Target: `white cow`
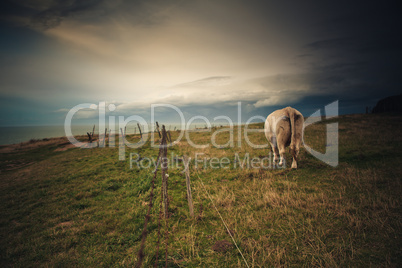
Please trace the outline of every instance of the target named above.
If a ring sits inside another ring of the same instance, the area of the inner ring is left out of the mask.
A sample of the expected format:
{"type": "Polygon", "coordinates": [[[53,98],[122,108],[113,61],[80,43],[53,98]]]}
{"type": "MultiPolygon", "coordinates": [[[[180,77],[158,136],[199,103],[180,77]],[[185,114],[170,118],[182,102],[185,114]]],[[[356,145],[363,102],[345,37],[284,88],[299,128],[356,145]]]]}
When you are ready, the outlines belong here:
{"type": "Polygon", "coordinates": [[[275,111],[268,116],[265,123],[265,133],[266,137],[270,143],[273,151],[274,156],[273,160],[275,164],[277,159],[280,155],[279,165],[283,165],[285,149],[288,145],[293,158],[292,164],[291,168],[297,168],[297,158],[299,150],[303,135],[303,130],[304,118],[302,114],[294,108],[290,107],[287,107],[280,110],[275,111]]]}

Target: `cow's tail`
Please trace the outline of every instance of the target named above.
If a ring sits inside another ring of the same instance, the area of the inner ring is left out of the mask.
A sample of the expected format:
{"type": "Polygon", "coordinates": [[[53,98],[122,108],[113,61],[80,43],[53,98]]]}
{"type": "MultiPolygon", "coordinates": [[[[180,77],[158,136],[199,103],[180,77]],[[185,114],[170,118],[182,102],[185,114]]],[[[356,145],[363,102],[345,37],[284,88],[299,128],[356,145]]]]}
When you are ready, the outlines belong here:
{"type": "Polygon", "coordinates": [[[296,142],[296,136],[295,115],[295,111],[289,107],[288,111],[290,120],[291,130],[291,137],[290,150],[294,152],[296,150],[295,146],[296,142]]]}

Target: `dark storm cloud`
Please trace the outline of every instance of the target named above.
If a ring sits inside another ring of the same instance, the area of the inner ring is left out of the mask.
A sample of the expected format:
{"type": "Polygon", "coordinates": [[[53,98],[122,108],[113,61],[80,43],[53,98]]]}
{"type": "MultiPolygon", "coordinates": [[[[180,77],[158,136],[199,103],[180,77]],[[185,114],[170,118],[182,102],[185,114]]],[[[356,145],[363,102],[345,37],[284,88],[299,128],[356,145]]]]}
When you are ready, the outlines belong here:
{"type": "Polygon", "coordinates": [[[32,18],[32,23],[39,25],[45,29],[53,28],[59,25],[64,18],[78,14],[81,14],[92,10],[97,8],[103,2],[100,0],[94,0],[82,1],[78,0],[72,1],[67,1],[59,0],[53,2],[51,6],[47,9],[36,14],[32,18]]]}
{"type": "Polygon", "coordinates": [[[31,24],[46,29],[58,26],[64,17],[73,15],[78,12],[89,10],[96,6],[100,1],[96,0],[90,1],[67,1],[55,0],[50,2],[40,1],[35,2],[33,1],[3,1],[0,5],[0,13],[4,20],[4,17],[13,18],[24,18],[31,24]]]}
{"type": "Polygon", "coordinates": [[[0,15],[2,16],[9,15],[26,16],[30,16],[36,12],[35,10],[29,7],[26,7],[20,4],[10,1],[6,0],[7,1],[2,1],[0,4],[0,15]]]}
{"type": "Polygon", "coordinates": [[[298,59],[304,62],[306,68],[316,73],[315,85],[330,93],[336,92],[338,98],[349,104],[353,102],[361,106],[374,104],[376,100],[387,95],[392,95],[401,92],[401,86],[399,80],[399,68],[401,60],[402,39],[399,33],[400,17],[398,10],[394,3],[381,3],[372,1],[364,2],[351,1],[344,10],[335,12],[320,24],[318,32],[324,37],[311,42],[304,46],[304,51],[301,55],[309,55],[298,59]]]}
{"type": "Polygon", "coordinates": [[[398,93],[401,89],[399,80],[401,56],[400,13],[395,4],[370,1],[245,1],[237,0],[205,1],[120,0],[116,1],[40,0],[15,0],[0,3],[0,10],[3,30],[2,57],[0,92],[8,96],[29,96],[58,102],[59,108],[69,109],[81,100],[96,102],[102,100],[117,103],[117,111],[131,112],[149,108],[150,103],[165,102],[176,104],[188,110],[210,115],[222,111],[231,111],[240,100],[246,105],[249,113],[267,113],[277,107],[292,105],[302,110],[311,111],[311,105],[322,106],[339,98],[341,107],[346,104],[348,111],[363,111],[362,107],[374,104],[377,98],[398,93]]]}
{"type": "Polygon", "coordinates": [[[84,1],[80,0],[37,0],[39,1],[31,0],[26,1],[15,0],[13,1],[5,1],[0,4],[0,14],[9,21],[19,24],[23,21],[25,26],[36,28],[43,30],[50,29],[59,26],[64,19],[72,19],[88,23],[100,23],[119,18],[126,19],[133,23],[143,25],[152,25],[162,22],[165,16],[164,11],[168,10],[180,1],[169,1],[169,3],[159,0],[119,0],[115,1],[95,0],[88,0],[84,1]]]}

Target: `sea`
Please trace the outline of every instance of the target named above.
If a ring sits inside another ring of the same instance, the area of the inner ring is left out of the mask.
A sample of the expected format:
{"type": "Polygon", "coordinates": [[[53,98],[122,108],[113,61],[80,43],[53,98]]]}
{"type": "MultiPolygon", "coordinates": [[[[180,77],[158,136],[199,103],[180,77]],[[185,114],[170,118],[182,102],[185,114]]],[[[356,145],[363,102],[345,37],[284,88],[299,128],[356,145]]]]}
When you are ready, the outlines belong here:
{"type": "MultiPolygon", "coordinates": [[[[14,144],[31,140],[32,139],[41,139],[48,138],[61,137],[66,136],[65,133],[64,126],[62,125],[60,126],[16,126],[0,127],[0,145],[14,144]]],[[[72,133],[75,135],[84,135],[88,132],[92,132],[93,126],[72,126],[72,133]]]]}
{"type": "MultiPolygon", "coordinates": [[[[41,139],[48,138],[61,137],[66,136],[64,125],[57,126],[16,126],[0,127],[0,145],[14,144],[29,141],[32,139],[41,139]]],[[[82,135],[86,135],[87,132],[93,132],[93,125],[73,125],[71,128],[73,136],[82,135]]],[[[135,134],[139,133],[137,125],[133,125],[127,124],[126,131],[126,135],[135,134]]],[[[165,124],[166,130],[174,130],[181,129],[181,125],[172,123],[173,124],[165,124]]],[[[204,125],[200,124],[193,124],[185,128],[189,130],[200,128],[204,128],[204,125]]],[[[117,131],[120,131],[117,125],[115,128],[111,130],[112,133],[117,134],[117,131]]],[[[98,134],[99,132],[98,126],[95,126],[95,134],[98,134]]],[[[148,126],[148,130],[155,130],[155,126],[148,126]]],[[[141,126],[142,131],[144,132],[144,126],[141,126]]],[[[104,128],[100,133],[104,133],[104,128]]]]}

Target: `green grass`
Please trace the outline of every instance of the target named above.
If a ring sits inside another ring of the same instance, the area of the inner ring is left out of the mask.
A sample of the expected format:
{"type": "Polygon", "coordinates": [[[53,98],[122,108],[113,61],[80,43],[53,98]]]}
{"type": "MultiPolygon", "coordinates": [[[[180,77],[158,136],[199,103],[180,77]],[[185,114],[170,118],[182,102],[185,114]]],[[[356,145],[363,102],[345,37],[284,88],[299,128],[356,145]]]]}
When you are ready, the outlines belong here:
{"type": "MultiPolygon", "coordinates": [[[[347,115],[329,122],[339,122],[339,164],[335,169],[319,161],[302,149],[300,154],[299,169],[242,169],[231,166],[226,169],[196,168],[193,159],[190,172],[195,213],[194,220],[189,216],[183,166],[168,169],[170,206],[168,257],[168,267],[228,267],[245,266],[235,246],[223,251],[213,251],[215,243],[222,240],[232,241],[201,185],[198,174],[226,222],[250,267],[295,266],[377,266],[400,267],[402,263],[401,216],[402,140],[402,117],[393,115],[347,115]]],[[[126,148],[126,161],[118,161],[118,148],[70,149],[66,151],[53,151],[59,146],[53,144],[1,153],[0,196],[1,267],[25,267],[50,266],[131,267],[136,263],[141,235],[150,195],[152,169],[129,168],[129,153],[137,153],[142,157],[156,157],[159,149],[151,148],[149,143],[138,149],[126,148]],[[18,159],[21,166],[7,167],[18,159]]],[[[237,147],[237,128],[234,132],[234,147],[224,148],[210,146],[204,149],[193,149],[185,139],[168,150],[168,156],[186,154],[194,159],[195,153],[203,153],[202,157],[227,157],[233,162],[236,152],[242,157],[248,153],[250,158],[268,155],[268,149],[254,149],[243,140],[241,149],[237,147]]],[[[144,268],[155,263],[161,178],[158,174],[155,191],[155,197],[145,250],[144,268]]],[[[307,127],[304,137],[309,146],[320,152],[325,152],[325,122],[307,127]]],[[[189,137],[198,144],[208,144],[212,138],[210,132],[192,132],[189,137]]],[[[267,142],[263,133],[251,133],[250,140],[257,145],[267,142]]],[[[217,137],[217,144],[225,144],[229,139],[229,132],[221,132],[217,137]]],[[[164,240],[159,247],[159,266],[164,267],[164,240]]],[[[137,141],[139,137],[129,136],[131,142],[137,141]]],[[[255,124],[252,128],[262,128],[262,124],[255,124]]],[[[287,153],[287,163],[291,163],[290,155],[287,153]]]]}

